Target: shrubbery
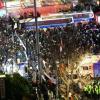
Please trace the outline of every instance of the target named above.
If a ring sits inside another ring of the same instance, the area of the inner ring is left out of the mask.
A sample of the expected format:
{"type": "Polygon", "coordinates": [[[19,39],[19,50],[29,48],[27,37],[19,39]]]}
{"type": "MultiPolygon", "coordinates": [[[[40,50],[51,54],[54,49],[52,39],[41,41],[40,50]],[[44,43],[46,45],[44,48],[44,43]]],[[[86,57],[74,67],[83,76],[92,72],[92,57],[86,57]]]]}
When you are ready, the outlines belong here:
{"type": "Polygon", "coordinates": [[[27,96],[31,94],[32,94],[32,87],[26,79],[22,77],[18,74],[14,74],[13,76],[7,75],[6,76],[5,85],[6,83],[6,100],[22,100],[23,95],[24,96],[27,96]]]}
{"type": "MultiPolygon", "coordinates": [[[[98,81],[96,81],[90,84],[87,84],[84,88],[84,93],[86,97],[90,98],[94,98],[97,99],[95,98],[100,98],[100,82],[98,81]]],[[[98,100],[99,100],[100,99],[98,99],[98,100]]]]}

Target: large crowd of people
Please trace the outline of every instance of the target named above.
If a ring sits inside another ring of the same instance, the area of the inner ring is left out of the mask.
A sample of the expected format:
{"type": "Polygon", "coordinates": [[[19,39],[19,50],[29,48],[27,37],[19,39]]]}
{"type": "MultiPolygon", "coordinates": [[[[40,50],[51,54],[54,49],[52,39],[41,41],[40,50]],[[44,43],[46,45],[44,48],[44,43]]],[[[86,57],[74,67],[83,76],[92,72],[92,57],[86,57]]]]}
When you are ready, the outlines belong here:
{"type": "MultiPolygon", "coordinates": [[[[67,66],[67,60],[70,59],[70,60],[72,59],[77,60],[77,59],[81,54],[86,52],[86,51],[97,54],[98,53],[100,53],[99,51],[100,47],[99,42],[100,44],[100,25],[95,22],[95,20],[91,21],[84,24],[82,23],[78,23],[77,26],[74,26],[74,24],[69,25],[65,27],[57,27],[41,29],[38,29],[39,37],[39,42],[40,54],[39,54],[41,58],[45,60],[48,64],[45,66],[51,65],[54,70],[55,68],[55,63],[57,60],[62,61],[64,60],[62,59],[66,59],[65,63],[67,66]]],[[[1,34],[0,41],[0,63],[2,67],[2,63],[6,63],[8,60],[8,59],[13,57],[15,60],[15,62],[18,56],[20,58],[22,62],[26,60],[27,60],[25,54],[27,55],[29,61],[29,65],[33,67],[32,63],[37,61],[37,57],[36,44],[36,30],[29,30],[21,29],[18,27],[14,29],[14,24],[13,20],[9,17],[7,20],[3,18],[0,19],[0,24],[3,26],[0,26],[0,36],[1,34]],[[27,53],[24,53],[25,52],[27,53]]]]}
{"type": "MultiPolygon", "coordinates": [[[[52,56],[53,57],[59,56],[57,58],[60,56],[54,54],[60,54],[60,46],[62,46],[63,50],[63,57],[65,53],[66,55],[70,52],[71,48],[72,50],[76,50],[80,48],[84,48],[85,50],[91,47],[92,49],[93,47],[93,52],[98,52],[99,48],[100,34],[100,25],[95,23],[95,21],[90,22],[85,24],[79,23],[76,28],[74,25],[70,25],[65,27],[59,27],[43,29],[38,29],[39,37],[40,51],[42,56],[47,58],[52,56]],[[74,45],[73,43],[74,41],[74,45]]],[[[28,53],[31,54],[35,49],[36,39],[36,31],[34,30],[17,29],[12,29],[14,28],[14,24],[12,19],[9,16],[9,20],[5,20],[5,19],[0,20],[0,22],[2,25],[1,27],[0,25],[1,30],[0,34],[2,35],[0,41],[1,39],[1,45],[7,48],[13,45],[10,44],[14,44],[14,48],[18,46],[19,42],[19,41],[15,34],[15,30],[16,30],[16,32],[22,40],[23,42],[26,46],[28,53]],[[4,40],[2,44],[2,39],[4,40]],[[13,36],[14,40],[12,38],[13,36]],[[29,53],[30,51],[31,53],[29,53]],[[6,46],[7,44],[7,47],[6,46]]]]}
{"type": "Polygon", "coordinates": [[[92,47],[93,53],[99,53],[100,45],[99,47],[100,37],[100,25],[95,23],[96,22],[89,22],[89,23],[84,25],[80,25],[80,27],[79,32],[82,37],[82,41],[81,45],[87,46],[87,45],[91,47],[92,47]]]}

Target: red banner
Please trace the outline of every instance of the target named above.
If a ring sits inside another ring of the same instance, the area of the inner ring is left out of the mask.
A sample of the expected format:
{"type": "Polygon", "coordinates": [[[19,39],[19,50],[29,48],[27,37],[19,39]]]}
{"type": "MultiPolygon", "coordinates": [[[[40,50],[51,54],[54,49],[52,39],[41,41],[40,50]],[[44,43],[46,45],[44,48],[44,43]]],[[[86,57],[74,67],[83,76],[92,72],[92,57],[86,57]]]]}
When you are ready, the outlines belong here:
{"type": "Polygon", "coordinates": [[[4,2],[3,4],[2,0],[0,0],[0,8],[3,8],[4,6],[4,2]]]}
{"type": "MultiPolygon", "coordinates": [[[[71,3],[64,4],[62,1],[63,0],[36,0],[37,7],[37,11],[42,15],[46,15],[54,13],[59,13],[57,12],[63,11],[67,9],[70,9],[72,5],[71,3]]],[[[16,15],[23,15],[25,12],[27,14],[34,13],[34,4],[33,0],[7,0],[6,2],[6,6],[8,13],[10,13],[16,15]]],[[[0,0],[0,8],[2,9],[5,5],[2,1],[4,0],[0,0]]]]}

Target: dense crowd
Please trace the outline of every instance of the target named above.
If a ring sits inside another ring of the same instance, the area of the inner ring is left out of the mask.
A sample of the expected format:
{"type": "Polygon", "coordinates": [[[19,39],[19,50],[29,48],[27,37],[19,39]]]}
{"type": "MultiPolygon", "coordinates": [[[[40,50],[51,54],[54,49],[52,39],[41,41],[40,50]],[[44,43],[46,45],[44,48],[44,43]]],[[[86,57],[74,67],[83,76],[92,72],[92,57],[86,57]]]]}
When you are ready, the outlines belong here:
{"type": "Polygon", "coordinates": [[[92,48],[94,54],[95,53],[99,53],[100,45],[99,46],[100,38],[100,25],[95,23],[96,22],[89,22],[88,24],[84,24],[84,25],[81,24],[79,28],[79,33],[82,38],[81,46],[82,45],[83,46],[87,46],[87,45],[92,48]]]}
{"type": "MultiPolygon", "coordinates": [[[[39,37],[40,55],[44,60],[49,59],[50,62],[53,62],[55,58],[57,60],[63,58],[68,59],[68,57],[72,59],[75,54],[79,55],[84,52],[87,51],[95,53],[99,53],[100,45],[99,47],[100,37],[100,25],[96,23],[94,22],[96,21],[91,21],[91,22],[84,24],[81,23],[77,24],[77,27],[72,24],[65,27],[58,27],[43,29],[38,29],[39,37]],[[60,55],[57,55],[58,54],[60,55]]],[[[21,53],[25,50],[30,60],[36,60],[35,55],[36,57],[36,31],[34,30],[27,30],[18,28],[18,26],[15,30],[14,27],[15,22],[11,18],[10,16],[7,20],[3,19],[0,20],[0,22],[2,26],[0,26],[0,35],[1,33],[0,42],[1,40],[0,45],[3,48],[0,48],[1,54],[3,58],[8,56],[11,56],[12,54],[17,57],[20,54],[17,52],[21,52],[20,55],[25,56],[25,55],[21,53]],[[13,52],[15,49],[15,53],[13,52]],[[22,44],[23,42],[23,46],[22,44]],[[25,45],[25,49],[24,47],[25,45]]]]}
{"type": "MultiPolygon", "coordinates": [[[[92,21],[84,24],[82,23],[78,23],[77,26],[74,26],[74,24],[69,25],[65,27],[58,27],[43,29],[38,29],[39,37],[40,56],[43,59],[48,63],[46,66],[51,65],[53,69],[54,67],[55,69],[55,64],[56,60],[63,61],[67,66],[68,60],[68,59],[76,62],[80,55],[81,55],[88,51],[88,52],[95,53],[95,54],[100,53],[99,51],[100,47],[99,42],[100,44],[100,25],[95,22],[96,21],[92,21]],[[63,59],[65,59],[65,63],[64,61],[63,59]]],[[[0,41],[0,62],[2,66],[2,63],[6,63],[7,62],[9,58],[14,58],[15,62],[18,57],[19,57],[23,63],[28,57],[29,63],[30,66],[34,66],[34,63],[32,63],[37,61],[37,55],[38,57],[36,50],[36,31],[34,30],[30,30],[20,29],[19,27],[15,28],[14,27],[15,22],[9,17],[8,20],[2,19],[0,20],[0,24],[3,26],[0,26],[0,36],[1,34],[0,41]],[[25,56],[26,54],[27,56],[27,57],[25,56]]],[[[72,65],[72,62],[71,63],[72,65]]]]}

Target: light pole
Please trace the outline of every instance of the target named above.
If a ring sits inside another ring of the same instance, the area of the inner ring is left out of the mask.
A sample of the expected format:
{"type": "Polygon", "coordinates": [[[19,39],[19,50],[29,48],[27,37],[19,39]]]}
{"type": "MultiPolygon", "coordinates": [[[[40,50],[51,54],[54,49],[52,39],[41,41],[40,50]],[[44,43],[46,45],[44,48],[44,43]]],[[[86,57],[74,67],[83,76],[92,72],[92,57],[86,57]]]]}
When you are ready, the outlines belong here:
{"type": "Polygon", "coordinates": [[[58,70],[60,62],[58,61],[56,61],[56,100],[59,100],[59,79],[58,70]]]}
{"type": "Polygon", "coordinates": [[[40,61],[40,45],[39,45],[38,16],[37,16],[37,3],[36,3],[36,0],[34,0],[34,14],[35,14],[35,31],[36,31],[35,36],[36,36],[36,46],[35,46],[36,47],[36,56],[37,56],[38,72],[36,72],[37,75],[36,74],[37,77],[36,80],[37,80],[37,82],[38,82],[38,80],[39,80],[39,83],[37,83],[38,86],[37,87],[36,91],[37,91],[37,96],[39,100],[41,100],[40,85],[42,83],[41,73],[42,74],[41,61],[40,61]],[[39,79],[37,80],[37,78],[39,79]]]}
{"type": "MultiPolygon", "coordinates": [[[[36,0],[34,0],[34,8],[35,20],[35,27],[36,25],[35,29],[36,27],[36,32],[38,32],[38,28],[37,15],[37,5],[36,0]]],[[[39,34],[37,36],[38,41],[36,42],[39,42],[38,36],[39,34]]]]}
{"type": "Polygon", "coordinates": [[[36,38],[36,45],[37,57],[38,69],[39,81],[41,84],[42,79],[41,81],[41,73],[42,75],[41,70],[42,72],[41,66],[40,55],[40,51],[39,38],[38,26],[38,22],[37,9],[37,5],[36,0],[34,0],[34,7],[35,21],[35,26],[36,34],[35,32],[36,38]]]}

